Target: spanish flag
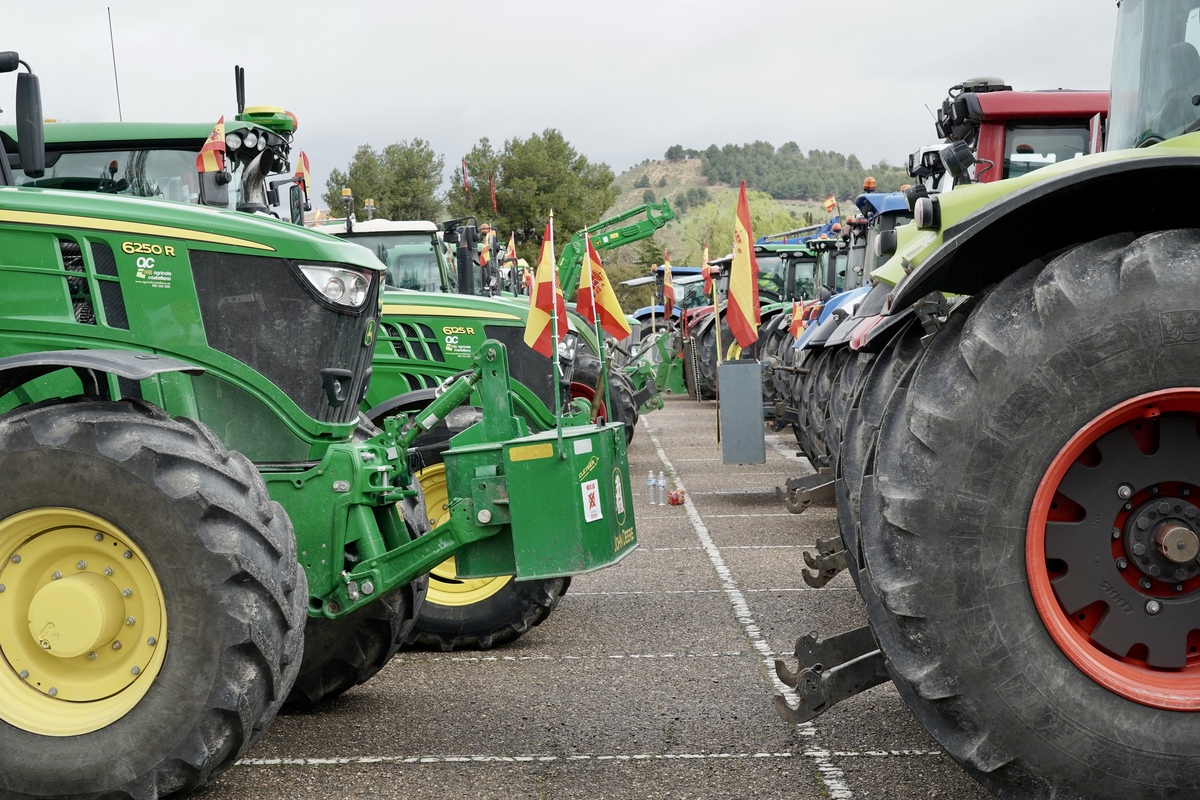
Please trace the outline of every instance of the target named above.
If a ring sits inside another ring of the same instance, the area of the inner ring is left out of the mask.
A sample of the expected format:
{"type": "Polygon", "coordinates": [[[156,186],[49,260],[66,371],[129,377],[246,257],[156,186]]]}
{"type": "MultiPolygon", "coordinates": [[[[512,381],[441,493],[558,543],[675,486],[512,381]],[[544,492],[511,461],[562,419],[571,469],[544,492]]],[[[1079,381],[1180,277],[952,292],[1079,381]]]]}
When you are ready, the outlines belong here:
{"type": "Polygon", "coordinates": [[[804,307],[799,301],[793,301],[792,316],[789,328],[790,335],[794,338],[798,338],[804,326],[804,307]]]}
{"type": "Polygon", "coordinates": [[[222,116],[210,133],[208,138],[202,147],[197,157],[196,162],[197,171],[201,173],[216,172],[223,172],[225,168],[225,158],[226,150],[224,117],[222,116]]]}
{"type": "Polygon", "coordinates": [[[576,306],[579,313],[595,325],[598,317],[601,328],[619,341],[630,335],[631,329],[620,306],[614,291],[589,236],[585,232],[586,250],[580,277],[576,306]]]}
{"type": "Polygon", "coordinates": [[[701,271],[704,279],[703,289],[704,295],[711,295],[713,289],[714,269],[709,263],[710,257],[708,240],[706,238],[703,250],[701,271]]]}
{"type": "Polygon", "coordinates": [[[557,279],[553,246],[553,230],[551,221],[546,227],[539,258],[532,284],[530,306],[524,337],[525,343],[537,352],[549,358],[554,357],[558,344],[554,337],[554,319],[556,315],[559,338],[567,331],[568,322],[564,298],[557,279]]]}
{"type": "Polygon", "coordinates": [[[828,214],[835,214],[838,208],[836,199],[834,195],[830,195],[824,202],[824,208],[828,214]]]}
{"type": "Polygon", "coordinates": [[[758,283],[758,267],[754,251],[750,214],[744,180],[741,185],[734,225],[733,244],[733,254],[729,279],[727,317],[730,330],[742,348],[750,348],[757,340],[760,317],[758,283]]]}
{"type": "Polygon", "coordinates": [[[662,266],[664,274],[663,279],[663,292],[664,318],[670,318],[676,302],[676,297],[672,279],[671,266],[669,260],[669,254],[664,250],[664,260],[662,266]]]}
{"type": "Polygon", "coordinates": [[[515,233],[511,233],[504,257],[506,261],[510,260],[514,262],[517,258],[517,252],[515,242],[515,233]]]}
{"type": "Polygon", "coordinates": [[[309,193],[311,184],[311,174],[309,158],[305,152],[301,150],[298,155],[295,176],[300,182],[303,189],[306,195],[309,193]]]}

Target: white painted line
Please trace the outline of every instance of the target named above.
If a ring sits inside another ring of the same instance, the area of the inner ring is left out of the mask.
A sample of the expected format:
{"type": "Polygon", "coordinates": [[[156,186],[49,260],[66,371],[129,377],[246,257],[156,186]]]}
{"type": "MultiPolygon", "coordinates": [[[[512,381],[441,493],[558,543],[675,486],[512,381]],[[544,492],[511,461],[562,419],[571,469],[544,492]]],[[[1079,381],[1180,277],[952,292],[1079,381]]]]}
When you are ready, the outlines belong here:
{"type": "Polygon", "coordinates": [[[747,518],[770,517],[790,517],[799,515],[794,515],[789,512],[781,513],[755,513],[733,514],[712,514],[706,515],[708,519],[733,518],[747,518]]]}
{"type": "Polygon", "coordinates": [[[553,755],[520,755],[516,756],[486,755],[361,756],[313,758],[290,757],[270,758],[245,758],[236,762],[236,766],[250,767],[391,764],[500,763],[506,764],[527,763],[608,761],[619,762],[648,761],[809,758],[819,763],[832,756],[847,758],[901,758],[943,756],[941,751],[900,750],[872,751],[829,751],[818,749],[809,749],[797,752],[638,754],[615,754],[611,755],[589,754],[563,756],[553,755]]]}
{"type": "MultiPolygon", "coordinates": [[[[585,596],[608,596],[641,595],[651,596],[670,595],[724,594],[724,590],[719,589],[667,590],[633,590],[587,591],[576,591],[572,589],[563,599],[585,596]]],[[[826,586],[820,589],[804,586],[798,587],[755,589],[742,589],[743,594],[768,593],[803,593],[819,591],[824,592],[845,591],[858,592],[853,586],[840,587],[836,586],[826,586]]]]}
{"type": "Polygon", "coordinates": [[[392,661],[398,663],[419,663],[456,662],[477,663],[488,662],[569,661],[632,660],[704,659],[738,657],[746,656],[746,653],[735,651],[731,652],[703,653],[625,654],[571,655],[552,656],[548,655],[504,656],[461,656],[439,655],[422,658],[404,655],[393,656],[392,661]]]}
{"type": "MultiPolygon", "coordinates": [[[[808,550],[812,549],[812,545],[724,545],[721,549],[728,550],[760,550],[783,549],[791,549],[808,550]]],[[[698,546],[691,546],[689,547],[640,547],[633,552],[640,552],[644,553],[655,552],[694,551],[704,550],[698,546]]]]}
{"type": "MultiPolygon", "coordinates": [[[[737,619],[745,634],[762,658],[774,689],[786,697],[794,696],[794,692],[780,681],[774,670],[774,653],[751,614],[745,595],[739,588],[719,549],[713,541],[682,480],[663,449],[655,433],[648,429],[647,433],[665,469],[677,489],[685,489],[684,506],[700,541],[704,547],[720,581],[737,619]]],[[[821,779],[833,800],[850,800],[853,796],[841,769],[826,757],[814,757],[821,779]]],[[[797,731],[805,735],[815,737],[816,731],[811,722],[796,726],[797,731]]]]}

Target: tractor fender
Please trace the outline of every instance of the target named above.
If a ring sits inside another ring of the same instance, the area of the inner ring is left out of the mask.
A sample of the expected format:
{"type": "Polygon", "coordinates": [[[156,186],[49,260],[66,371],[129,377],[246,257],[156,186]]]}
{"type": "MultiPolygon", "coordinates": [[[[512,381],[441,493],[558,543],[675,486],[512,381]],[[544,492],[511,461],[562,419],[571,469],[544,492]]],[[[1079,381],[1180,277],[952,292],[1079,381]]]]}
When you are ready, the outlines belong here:
{"type": "Polygon", "coordinates": [[[1155,148],[1157,154],[1108,160],[1061,173],[1030,184],[988,204],[942,231],[943,243],[901,281],[894,292],[890,311],[894,314],[934,291],[956,294],[976,294],[1034,260],[1047,259],[1067,248],[1117,232],[1149,233],[1155,231],[1197,226],[1194,209],[1187,200],[1200,184],[1200,155],[1173,155],[1171,150],[1184,147],[1173,140],[1155,148]]]}
{"type": "Polygon", "coordinates": [[[794,346],[796,350],[811,349],[825,346],[828,340],[842,323],[852,317],[860,302],[871,290],[867,287],[860,287],[834,296],[825,306],[815,326],[811,325],[804,332],[794,346]]]}
{"type": "MultiPolygon", "coordinates": [[[[909,319],[916,315],[914,306],[909,306],[895,313],[880,317],[879,322],[866,333],[859,351],[870,353],[879,353],[884,350],[896,332],[902,329],[909,319]]],[[[864,318],[857,321],[862,325],[868,324],[864,318]]]]}
{"type": "Polygon", "coordinates": [[[362,413],[369,419],[374,420],[389,416],[398,410],[411,409],[422,409],[429,405],[436,397],[436,389],[429,388],[411,391],[391,398],[362,413]]]}
{"type": "Polygon", "coordinates": [[[144,352],[124,350],[97,350],[80,349],[36,352],[0,358],[0,397],[29,382],[59,369],[68,368],[76,370],[87,394],[101,395],[103,387],[97,373],[106,373],[137,381],[144,380],[163,373],[180,372],[191,375],[200,375],[205,371],[202,367],[170,357],[144,352]]]}
{"type": "Polygon", "coordinates": [[[883,313],[887,303],[888,296],[892,290],[891,286],[880,282],[871,286],[870,290],[857,306],[850,318],[843,323],[826,342],[826,347],[835,347],[845,345],[850,343],[856,331],[864,319],[874,317],[883,313]]]}

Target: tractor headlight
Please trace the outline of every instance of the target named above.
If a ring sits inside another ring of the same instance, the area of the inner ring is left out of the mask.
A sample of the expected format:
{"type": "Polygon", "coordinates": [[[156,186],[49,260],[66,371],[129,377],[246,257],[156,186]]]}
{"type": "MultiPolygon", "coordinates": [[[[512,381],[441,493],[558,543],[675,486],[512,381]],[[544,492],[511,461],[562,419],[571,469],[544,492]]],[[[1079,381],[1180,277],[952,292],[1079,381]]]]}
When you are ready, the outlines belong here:
{"type": "Polygon", "coordinates": [[[242,146],[243,140],[241,135],[237,133],[228,133],[225,138],[225,143],[227,150],[236,150],[242,146]]]}
{"type": "Polygon", "coordinates": [[[575,360],[578,348],[578,334],[571,332],[567,332],[560,340],[558,346],[558,354],[561,361],[567,364],[573,364],[575,360]]]}
{"type": "Polygon", "coordinates": [[[299,265],[299,268],[312,287],[327,300],[336,305],[352,308],[358,308],[362,306],[368,295],[371,277],[352,270],[324,265],[299,265]]]}
{"type": "Polygon", "coordinates": [[[253,131],[247,131],[244,137],[244,144],[247,148],[252,149],[256,148],[259,140],[258,135],[253,131]]]}
{"type": "Polygon", "coordinates": [[[940,224],[940,206],[935,197],[919,197],[914,204],[914,218],[919,229],[937,229],[940,224]]]}

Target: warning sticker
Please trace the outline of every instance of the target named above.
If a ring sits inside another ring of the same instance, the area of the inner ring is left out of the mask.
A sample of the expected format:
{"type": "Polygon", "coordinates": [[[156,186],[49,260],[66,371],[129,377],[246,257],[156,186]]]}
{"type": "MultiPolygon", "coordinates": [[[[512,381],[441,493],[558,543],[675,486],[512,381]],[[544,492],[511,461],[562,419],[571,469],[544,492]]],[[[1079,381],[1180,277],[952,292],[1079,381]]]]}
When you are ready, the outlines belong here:
{"type": "Polygon", "coordinates": [[[598,520],[603,517],[599,495],[599,481],[594,479],[581,484],[585,522],[590,522],[598,520]]]}

